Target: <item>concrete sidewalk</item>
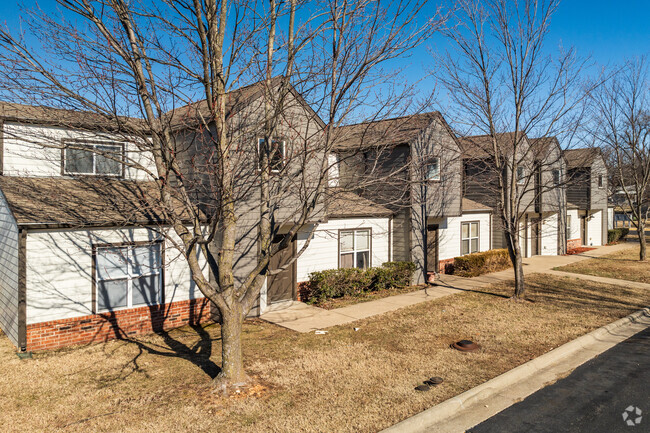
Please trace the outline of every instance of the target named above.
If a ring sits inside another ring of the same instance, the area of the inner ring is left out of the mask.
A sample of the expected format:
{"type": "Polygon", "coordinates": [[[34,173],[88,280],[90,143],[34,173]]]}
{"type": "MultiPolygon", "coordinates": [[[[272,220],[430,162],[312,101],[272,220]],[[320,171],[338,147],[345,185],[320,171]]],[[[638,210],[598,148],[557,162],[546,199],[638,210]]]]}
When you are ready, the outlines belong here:
{"type": "MultiPolygon", "coordinates": [[[[449,275],[441,275],[436,285],[417,291],[353,305],[332,310],[323,309],[298,302],[294,302],[287,308],[262,314],[260,318],[264,320],[295,331],[303,333],[349,323],[409,306],[436,299],[449,295],[466,291],[477,291],[492,284],[513,279],[514,275],[512,268],[503,271],[472,278],[466,278],[449,275]]],[[[590,258],[596,258],[635,246],[623,243],[611,246],[603,246],[578,255],[564,256],[540,256],[524,259],[524,274],[541,273],[546,273],[620,285],[645,287],[650,289],[650,285],[599,277],[555,271],[551,268],[566,265],[590,258]]]]}

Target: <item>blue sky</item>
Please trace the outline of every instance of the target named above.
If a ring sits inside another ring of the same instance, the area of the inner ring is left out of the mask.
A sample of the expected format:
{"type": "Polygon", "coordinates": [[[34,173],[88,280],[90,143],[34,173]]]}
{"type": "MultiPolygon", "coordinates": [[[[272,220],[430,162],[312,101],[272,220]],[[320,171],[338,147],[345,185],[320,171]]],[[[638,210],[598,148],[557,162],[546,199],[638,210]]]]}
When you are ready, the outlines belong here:
{"type": "MultiPolygon", "coordinates": [[[[618,64],[631,57],[650,53],[650,0],[627,0],[623,1],[603,0],[565,0],[560,6],[553,18],[547,42],[547,50],[552,54],[560,44],[566,47],[575,47],[580,56],[591,56],[594,62],[603,66],[618,64]]],[[[424,71],[429,70],[433,67],[428,50],[439,50],[445,48],[445,41],[439,36],[434,36],[431,40],[414,52],[409,58],[399,61],[406,68],[404,72],[408,81],[413,81],[425,76],[424,71]]],[[[13,0],[0,1],[0,22],[8,24],[13,27],[17,25],[20,8],[20,2],[13,0]]],[[[433,81],[429,79],[418,85],[424,95],[433,89],[433,81]]],[[[51,0],[44,0],[39,3],[46,10],[51,10],[55,3],[51,0]]],[[[22,2],[27,5],[33,5],[33,2],[22,2]]]]}

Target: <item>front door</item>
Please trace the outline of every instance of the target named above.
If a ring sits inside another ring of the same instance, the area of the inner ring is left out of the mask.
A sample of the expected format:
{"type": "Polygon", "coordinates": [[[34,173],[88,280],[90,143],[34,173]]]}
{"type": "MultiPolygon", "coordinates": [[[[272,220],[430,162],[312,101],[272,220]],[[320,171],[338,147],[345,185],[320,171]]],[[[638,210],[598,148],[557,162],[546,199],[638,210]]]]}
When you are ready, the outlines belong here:
{"type": "Polygon", "coordinates": [[[439,252],[438,225],[427,225],[427,272],[439,272],[438,268],[439,256],[439,252]]]}
{"type": "Polygon", "coordinates": [[[581,215],[580,220],[580,229],[581,243],[583,246],[587,244],[587,230],[586,217],[581,215]]]}
{"type": "MultiPolygon", "coordinates": [[[[267,304],[285,301],[293,300],[296,286],[296,261],[293,261],[286,269],[275,275],[269,275],[267,282],[267,304]]],[[[269,265],[269,271],[273,271],[278,270],[289,263],[295,254],[295,239],[288,247],[280,251],[271,258],[269,265]]],[[[282,241],[283,236],[279,235],[274,239],[274,243],[278,243],[282,241]]]]}
{"type": "Polygon", "coordinates": [[[531,221],[531,255],[539,255],[540,253],[539,249],[540,243],[539,239],[540,231],[540,222],[539,218],[532,218],[531,221]]]}

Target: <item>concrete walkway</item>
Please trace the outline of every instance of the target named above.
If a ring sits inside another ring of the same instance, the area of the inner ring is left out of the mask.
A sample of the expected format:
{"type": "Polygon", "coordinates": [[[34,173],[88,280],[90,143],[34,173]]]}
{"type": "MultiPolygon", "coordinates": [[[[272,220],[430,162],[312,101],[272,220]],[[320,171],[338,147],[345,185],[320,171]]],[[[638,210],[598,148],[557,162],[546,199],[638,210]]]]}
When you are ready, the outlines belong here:
{"type": "MultiPolygon", "coordinates": [[[[303,333],[349,323],[362,319],[453,294],[465,291],[475,291],[495,283],[513,279],[514,274],[512,269],[472,278],[464,278],[451,275],[442,275],[435,286],[409,293],[357,304],[332,310],[327,310],[298,302],[294,302],[287,308],[262,314],[260,318],[264,320],[295,331],[303,333]]],[[[577,255],[565,256],[540,256],[524,259],[524,274],[544,273],[620,285],[650,288],[648,284],[630,282],[607,278],[555,271],[551,268],[566,265],[590,258],[596,258],[635,246],[623,243],[618,245],[598,247],[594,250],[577,255]]]]}

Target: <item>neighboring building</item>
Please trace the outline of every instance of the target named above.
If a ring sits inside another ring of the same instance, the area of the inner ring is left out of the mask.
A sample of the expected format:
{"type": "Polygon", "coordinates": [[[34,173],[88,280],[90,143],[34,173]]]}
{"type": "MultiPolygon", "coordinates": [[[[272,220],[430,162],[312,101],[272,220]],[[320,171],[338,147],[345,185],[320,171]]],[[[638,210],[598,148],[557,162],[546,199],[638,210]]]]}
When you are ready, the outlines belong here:
{"type": "MultiPolygon", "coordinates": [[[[562,231],[563,224],[559,215],[565,208],[562,184],[563,161],[557,140],[553,139],[543,139],[529,140],[525,135],[520,137],[518,148],[520,164],[517,168],[519,210],[523,215],[520,231],[520,239],[523,256],[528,257],[539,255],[556,255],[562,252],[562,231]]],[[[461,140],[463,163],[463,197],[484,204],[493,211],[491,231],[491,249],[507,248],[505,231],[499,216],[499,175],[494,165],[491,136],[470,136],[461,140]]],[[[504,133],[497,137],[498,145],[502,146],[505,155],[513,145],[514,133],[504,133]]],[[[511,176],[502,174],[502,181],[508,181],[511,176]]]]}
{"type": "Polygon", "coordinates": [[[607,243],[608,216],[608,172],[602,152],[597,148],[583,148],[579,149],[566,150],[564,154],[567,164],[567,200],[570,205],[567,211],[567,227],[570,227],[570,235],[567,240],[568,249],[580,246],[599,246],[607,243]]]}
{"type": "Polygon", "coordinates": [[[128,336],[197,322],[210,316],[210,308],[194,286],[186,263],[158,231],[166,230],[163,212],[155,198],[161,194],[146,173],[123,165],[120,161],[135,160],[154,173],[156,168],[138,149],[135,138],[131,140],[117,131],[102,131],[101,120],[87,114],[6,104],[2,108],[2,125],[0,195],[1,232],[0,325],[12,343],[23,350],[35,350],[128,336]],[[106,156],[88,152],[88,146],[101,147],[106,156]]]}
{"type": "Polygon", "coordinates": [[[440,113],[434,112],[352,125],[337,128],[336,164],[340,185],[391,210],[393,214],[390,235],[392,241],[390,258],[395,261],[412,261],[417,265],[413,283],[424,283],[427,274],[444,271],[446,266],[458,255],[489,249],[490,231],[489,227],[490,211],[487,207],[472,201],[463,202],[461,195],[462,165],[459,145],[453,133],[440,113]]]}

